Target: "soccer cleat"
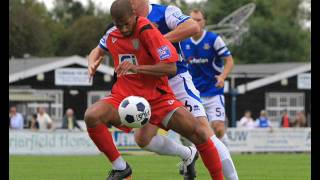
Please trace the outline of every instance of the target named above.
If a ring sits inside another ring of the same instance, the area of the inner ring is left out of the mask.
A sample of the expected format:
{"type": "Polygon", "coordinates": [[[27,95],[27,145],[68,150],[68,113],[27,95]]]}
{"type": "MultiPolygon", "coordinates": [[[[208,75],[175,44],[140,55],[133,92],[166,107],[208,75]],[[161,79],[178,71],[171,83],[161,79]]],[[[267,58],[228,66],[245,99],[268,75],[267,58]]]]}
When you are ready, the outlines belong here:
{"type": "Polygon", "coordinates": [[[110,171],[106,180],[130,180],[131,178],[132,170],[128,163],[126,163],[126,168],[123,170],[112,170],[110,171]]]}
{"type": "Polygon", "coordinates": [[[191,151],[191,155],[188,159],[184,160],[183,159],[182,166],[183,168],[180,168],[179,172],[181,172],[181,169],[183,170],[182,173],[183,171],[184,180],[194,180],[195,176],[196,178],[195,163],[199,156],[197,150],[193,147],[189,147],[190,151],[191,151]]]}
{"type": "Polygon", "coordinates": [[[180,166],[179,164],[179,173],[180,175],[184,175],[184,167],[182,163],[181,164],[180,166]]]}

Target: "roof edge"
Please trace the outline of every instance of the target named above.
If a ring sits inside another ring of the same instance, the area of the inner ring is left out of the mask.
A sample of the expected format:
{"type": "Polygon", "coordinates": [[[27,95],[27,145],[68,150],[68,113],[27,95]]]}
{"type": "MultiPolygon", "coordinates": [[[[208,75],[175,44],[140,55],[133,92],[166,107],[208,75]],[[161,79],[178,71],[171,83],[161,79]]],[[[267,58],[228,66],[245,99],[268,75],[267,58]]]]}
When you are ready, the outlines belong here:
{"type": "Polygon", "coordinates": [[[307,64],[294,69],[289,70],[264,78],[256,80],[246,83],[242,84],[237,86],[237,89],[238,93],[242,94],[248,91],[249,91],[265,86],[278,81],[282,79],[291,77],[301,73],[304,72],[311,70],[311,63],[309,63],[307,64]]]}

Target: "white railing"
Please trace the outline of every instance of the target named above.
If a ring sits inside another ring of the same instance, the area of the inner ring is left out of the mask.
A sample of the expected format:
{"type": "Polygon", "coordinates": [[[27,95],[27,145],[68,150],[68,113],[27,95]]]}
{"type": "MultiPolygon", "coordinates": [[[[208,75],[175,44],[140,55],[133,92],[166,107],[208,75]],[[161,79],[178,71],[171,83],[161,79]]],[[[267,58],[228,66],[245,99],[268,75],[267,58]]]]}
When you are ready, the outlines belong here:
{"type": "MultiPolygon", "coordinates": [[[[39,155],[91,155],[98,154],[100,153],[86,132],[72,131],[73,132],[61,130],[36,132],[28,130],[23,130],[21,131],[9,130],[9,151],[10,155],[24,154],[39,155]]],[[[227,133],[229,137],[229,148],[231,152],[311,152],[311,128],[275,128],[271,131],[270,129],[253,129],[251,130],[239,128],[228,128],[227,133]]],[[[115,130],[112,133],[115,143],[120,151],[125,152],[144,152],[136,144],[134,140],[133,132],[127,133],[115,130]]],[[[170,132],[168,137],[179,142],[178,135],[170,132]]]]}

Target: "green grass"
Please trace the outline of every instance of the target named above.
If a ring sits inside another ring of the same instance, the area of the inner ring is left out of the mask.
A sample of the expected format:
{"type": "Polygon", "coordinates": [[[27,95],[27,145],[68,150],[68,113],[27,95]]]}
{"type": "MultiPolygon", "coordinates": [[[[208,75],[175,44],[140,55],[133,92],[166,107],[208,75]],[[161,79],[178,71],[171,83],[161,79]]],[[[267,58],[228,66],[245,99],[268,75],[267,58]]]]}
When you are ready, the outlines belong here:
{"type": "MultiPolygon", "coordinates": [[[[110,167],[104,156],[100,155],[98,156],[10,156],[9,172],[10,180],[101,180],[105,179],[107,171],[110,167]]],[[[236,154],[232,155],[240,180],[307,180],[311,179],[311,165],[310,154],[236,154]]],[[[178,174],[178,169],[176,165],[180,160],[175,157],[152,155],[141,155],[137,156],[129,155],[122,156],[128,161],[133,169],[132,180],[174,180],[183,179],[178,174]]],[[[197,180],[209,180],[210,178],[200,159],[199,159],[196,166],[198,175],[197,180]]]]}

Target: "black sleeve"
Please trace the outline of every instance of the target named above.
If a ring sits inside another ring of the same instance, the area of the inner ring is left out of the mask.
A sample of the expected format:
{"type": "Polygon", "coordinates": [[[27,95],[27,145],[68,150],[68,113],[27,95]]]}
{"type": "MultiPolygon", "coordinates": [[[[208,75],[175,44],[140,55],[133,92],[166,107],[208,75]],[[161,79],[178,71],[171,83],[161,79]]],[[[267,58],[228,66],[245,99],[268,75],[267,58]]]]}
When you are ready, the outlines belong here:
{"type": "Polygon", "coordinates": [[[110,23],[109,23],[105,29],[104,33],[105,35],[107,31],[114,26],[114,23],[112,22],[110,23]]]}
{"type": "Polygon", "coordinates": [[[117,80],[117,75],[115,71],[114,72],[112,79],[112,87],[117,80]]]}

